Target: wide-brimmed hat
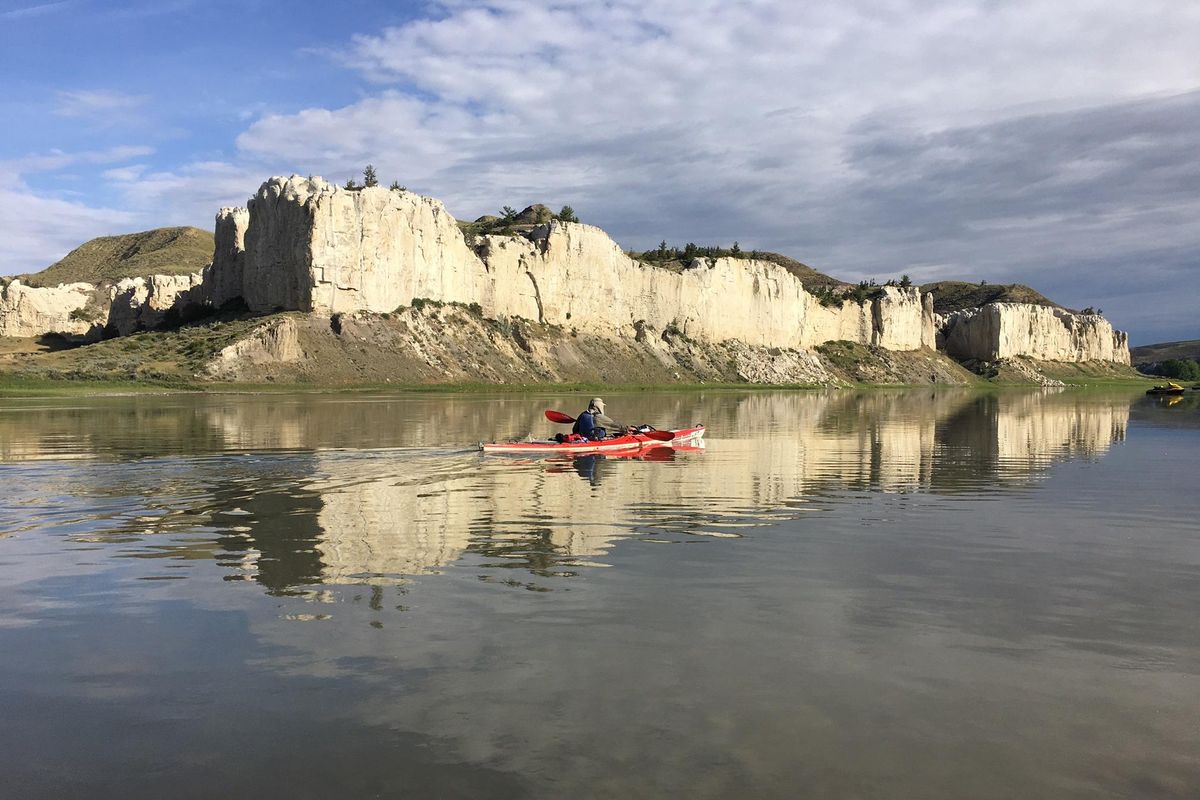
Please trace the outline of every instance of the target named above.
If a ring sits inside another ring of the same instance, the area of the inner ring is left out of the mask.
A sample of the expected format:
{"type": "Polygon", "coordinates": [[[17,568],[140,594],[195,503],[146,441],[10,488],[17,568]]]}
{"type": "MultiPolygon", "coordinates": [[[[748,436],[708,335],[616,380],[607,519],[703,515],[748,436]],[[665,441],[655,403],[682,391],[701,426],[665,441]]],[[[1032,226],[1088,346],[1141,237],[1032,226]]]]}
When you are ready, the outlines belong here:
{"type": "Polygon", "coordinates": [[[589,408],[594,408],[603,413],[605,404],[602,398],[596,397],[589,400],[589,408]]]}

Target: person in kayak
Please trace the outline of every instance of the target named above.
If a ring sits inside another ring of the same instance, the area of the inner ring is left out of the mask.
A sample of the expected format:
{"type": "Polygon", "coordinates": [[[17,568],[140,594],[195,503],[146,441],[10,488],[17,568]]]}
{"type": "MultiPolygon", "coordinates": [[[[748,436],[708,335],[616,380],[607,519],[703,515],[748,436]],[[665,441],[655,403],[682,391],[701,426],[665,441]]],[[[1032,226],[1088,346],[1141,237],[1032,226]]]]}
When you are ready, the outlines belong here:
{"type": "Polygon", "coordinates": [[[606,438],[610,430],[614,432],[627,430],[624,426],[606,415],[604,411],[605,404],[602,398],[597,397],[591,399],[586,410],[578,415],[571,433],[581,435],[591,440],[598,440],[606,438]]]}

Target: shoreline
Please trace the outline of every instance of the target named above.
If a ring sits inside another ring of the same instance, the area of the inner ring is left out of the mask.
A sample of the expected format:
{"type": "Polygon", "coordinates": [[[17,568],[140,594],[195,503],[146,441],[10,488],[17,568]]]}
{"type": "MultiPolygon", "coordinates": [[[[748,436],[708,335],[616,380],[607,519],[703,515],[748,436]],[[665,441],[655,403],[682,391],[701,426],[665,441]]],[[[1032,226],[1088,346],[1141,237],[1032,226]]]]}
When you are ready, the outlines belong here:
{"type": "Polygon", "coordinates": [[[909,390],[966,390],[984,393],[1009,389],[1059,389],[1073,391],[1092,389],[1146,388],[1155,383],[1154,377],[1126,378],[1073,376],[1063,387],[1048,387],[1035,383],[995,383],[982,380],[970,385],[930,383],[914,384],[888,384],[856,383],[839,386],[812,384],[771,384],[726,382],[646,384],[549,383],[509,384],[472,383],[415,384],[387,383],[339,384],[287,383],[184,383],[145,381],[88,381],[27,378],[11,374],[0,374],[0,398],[75,397],[83,396],[108,397],[161,395],[231,394],[236,395],[301,394],[482,394],[601,393],[689,392],[718,391],[723,392],[909,390]]]}

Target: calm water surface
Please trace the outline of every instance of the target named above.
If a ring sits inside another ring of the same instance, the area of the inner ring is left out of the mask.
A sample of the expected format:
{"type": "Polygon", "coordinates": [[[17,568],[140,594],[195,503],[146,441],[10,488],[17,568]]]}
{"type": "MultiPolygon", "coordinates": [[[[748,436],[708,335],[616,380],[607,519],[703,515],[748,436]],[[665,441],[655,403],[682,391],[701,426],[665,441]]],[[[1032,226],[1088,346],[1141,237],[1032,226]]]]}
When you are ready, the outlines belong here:
{"type": "Polygon", "coordinates": [[[475,441],[551,433],[543,408],[577,411],[582,397],[181,396],[0,401],[0,793],[5,797],[670,797],[974,798],[1195,797],[1200,793],[1200,480],[1200,406],[1194,397],[1172,406],[1127,394],[902,392],[641,394],[606,398],[616,417],[659,424],[706,422],[707,449],[647,459],[518,459],[480,456],[475,441]]]}

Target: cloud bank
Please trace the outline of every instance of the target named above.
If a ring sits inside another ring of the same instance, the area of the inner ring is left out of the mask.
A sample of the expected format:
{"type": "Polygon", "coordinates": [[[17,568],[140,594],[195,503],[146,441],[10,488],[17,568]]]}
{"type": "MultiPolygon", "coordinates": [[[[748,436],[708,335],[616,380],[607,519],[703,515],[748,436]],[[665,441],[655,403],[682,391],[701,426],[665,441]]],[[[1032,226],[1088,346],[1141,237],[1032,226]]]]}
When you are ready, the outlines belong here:
{"type": "Polygon", "coordinates": [[[228,157],[136,170],[109,170],[124,212],[196,216],[205,225],[219,203],[241,202],[268,173],[297,171],[343,180],[371,161],[382,177],[445,200],[455,214],[468,217],[534,201],[572,205],[585,219],[609,230],[624,246],[649,247],[664,239],[780,250],[846,279],[896,276],[1027,282],[1069,305],[1098,305],[1139,339],[1194,333],[1192,299],[1177,288],[1200,269],[1196,191],[1200,170],[1193,139],[1200,119],[1200,81],[1193,52],[1200,35],[1200,5],[1169,2],[1100,5],[1093,2],[846,2],[838,5],[680,0],[590,2],[505,0],[484,3],[450,1],[436,4],[427,16],[330,44],[323,57],[347,70],[359,98],[348,104],[268,111],[239,133],[228,157]]]}

